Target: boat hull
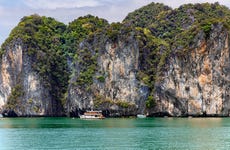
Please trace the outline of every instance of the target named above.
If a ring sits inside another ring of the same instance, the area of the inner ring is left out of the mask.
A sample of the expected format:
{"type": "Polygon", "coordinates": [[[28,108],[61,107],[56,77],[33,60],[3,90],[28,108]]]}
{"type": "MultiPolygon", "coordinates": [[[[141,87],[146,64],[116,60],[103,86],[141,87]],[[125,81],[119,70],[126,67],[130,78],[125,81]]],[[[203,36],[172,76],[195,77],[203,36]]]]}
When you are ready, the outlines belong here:
{"type": "Polygon", "coordinates": [[[80,118],[83,119],[102,119],[106,118],[102,115],[102,111],[87,111],[82,115],[80,115],[80,118]]]}
{"type": "Polygon", "coordinates": [[[80,118],[83,119],[103,119],[106,118],[102,116],[94,117],[96,116],[91,116],[81,115],[80,118]]]}
{"type": "Polygon", "coordinates": [[[146,118],[146,115],[139,114],[138,113],[137,118],[146,118]]]}

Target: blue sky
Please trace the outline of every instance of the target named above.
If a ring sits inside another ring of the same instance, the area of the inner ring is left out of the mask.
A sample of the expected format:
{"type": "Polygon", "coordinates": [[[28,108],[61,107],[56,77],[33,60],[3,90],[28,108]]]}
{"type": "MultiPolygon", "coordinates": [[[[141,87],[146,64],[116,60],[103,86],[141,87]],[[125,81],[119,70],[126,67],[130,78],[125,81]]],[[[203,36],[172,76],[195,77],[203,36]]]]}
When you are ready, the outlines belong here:
{"type": "Polygon", "coordinates": [[[207,2],[213,3],[217,1],[221,4],[225,5],[230,7],[230,0],[0,0],[0,46],[8,36],[10,32],[18,23],[23,16],[27,16],[33,14],[45,15],[46,16],[53,17],[59,21],[66,23],[66,24],[71,21],[80,16],[83,16],[89,14],[95,15],[106,19],[110,22],[115,22],[122,21],[127,14],[142,6],[146,5],[152,2],[158,2],[163,3],[174,8],[186,3],[190,3],[207,2]]]}

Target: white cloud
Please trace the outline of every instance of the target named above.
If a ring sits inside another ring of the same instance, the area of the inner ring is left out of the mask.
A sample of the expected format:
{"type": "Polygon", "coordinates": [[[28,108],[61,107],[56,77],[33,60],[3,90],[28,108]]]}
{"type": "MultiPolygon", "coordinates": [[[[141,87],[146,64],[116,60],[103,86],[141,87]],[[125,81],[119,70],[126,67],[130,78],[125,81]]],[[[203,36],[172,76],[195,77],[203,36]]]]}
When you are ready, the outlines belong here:
{"type": "Polygon", "coordinates": [[[97,0],[23,0],[24,4],[28,6],[29,8],[36,9],[50,9],[67,8],[73,8],[90,7],[94,7],[99,5],[99,1],[97,0]]]}

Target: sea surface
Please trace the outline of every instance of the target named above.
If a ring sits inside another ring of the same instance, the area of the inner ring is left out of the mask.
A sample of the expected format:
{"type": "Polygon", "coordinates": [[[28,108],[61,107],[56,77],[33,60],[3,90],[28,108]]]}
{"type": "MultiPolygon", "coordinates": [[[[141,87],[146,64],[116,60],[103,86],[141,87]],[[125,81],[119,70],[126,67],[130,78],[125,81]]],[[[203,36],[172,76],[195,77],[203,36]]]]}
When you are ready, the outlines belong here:
{"type": "Polygon", "coordinates": [[[230,149],[230,118],[148,118],[144,119],[130,118],[122,118],[116,119],[112,118],[101,120],[85,120],[70,118],[0,118],[0,150],[34,150],[59,149],[64,150],[87,149],[99,149],[97,150],[105,149],[124,150],[128,149],[141,150],[143,149],[170,150],[226,150],[230,149]]]}

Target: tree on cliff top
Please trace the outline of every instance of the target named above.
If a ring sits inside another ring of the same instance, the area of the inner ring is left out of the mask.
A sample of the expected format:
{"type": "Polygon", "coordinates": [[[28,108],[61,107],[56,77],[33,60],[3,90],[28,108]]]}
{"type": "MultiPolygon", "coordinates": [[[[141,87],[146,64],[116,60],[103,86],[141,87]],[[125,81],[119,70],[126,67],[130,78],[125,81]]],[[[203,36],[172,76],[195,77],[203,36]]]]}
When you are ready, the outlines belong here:
{"type": "Polygon", "coordinates": [[[123,23],[125,23],[139,27],[146,27],[150,25],[156,21],[157,20],[157,16],[161,13],[165,11],[173,10],[171,8],[161,3],[155,3],[153,2],[149,4],[136,10],[135,11],[128,14],[123,21],[123,23]]]}
{"type": "Polygon", "coordinates": [[[80,42],[81,42],[88,37],[98,30],[102,30],[105,27],[109,25],[108,21],[104,19],[96,17],[91,15],[86,15],[88,16],[80,17],[69,23],[69,24],[67,27],[65,34],[66,43],[65,44],[66,48],[65,50],[70,53],[75,53],[78,47],[80,42]]]}

